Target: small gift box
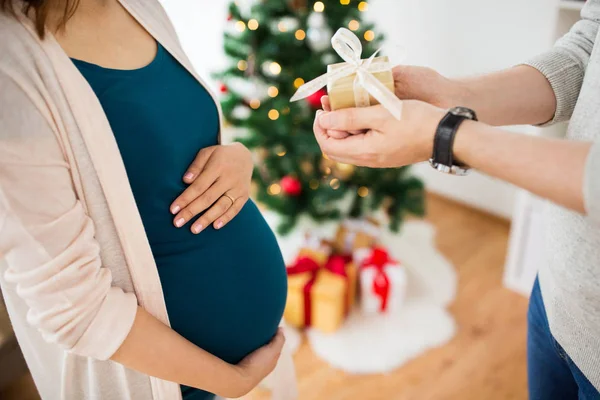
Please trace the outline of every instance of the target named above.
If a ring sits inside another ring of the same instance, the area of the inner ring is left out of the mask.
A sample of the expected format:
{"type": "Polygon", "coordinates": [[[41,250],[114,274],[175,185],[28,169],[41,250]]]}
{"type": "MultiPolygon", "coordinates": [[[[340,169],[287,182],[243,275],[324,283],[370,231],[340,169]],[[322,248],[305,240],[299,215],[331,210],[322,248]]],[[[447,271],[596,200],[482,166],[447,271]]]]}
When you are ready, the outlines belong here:
{"type": "MultiPolygon", "coordinates": [[[[334,80],[329,78],[327,85],[327,90],[332,111],[333,110],[355,107],[364,107],[379,104],[378,100],[371,95],[360,83],[357,78],[357,72],[334,80]]],[[[372,60],[368,69],[372,76],[382,83],[387,89],[393,93],[395,89],[392,68],[387,57],[377,57],[372,60]]],[[[328,76],[335,76],[335,72],[347,66],[347,63],[328,65],[328,76]]]]}
{"type": "Polygon", "coordinates": [[[306,98],[327,86],[332,110],[353,107],[365,107],[377,104],[383,105],[396,119],[400,120],[402,113],[402,102],[395,94],[392,67],[387,57],[376,57],[376,53],[366,60],[361,59],[362,47],[361,41],[356,35],[346,28],[340,28],[332,38],[332,47],[344,61],[344,63],[329,65],[327,73],[308,82],[300,87],[291,99],[292,102],[306,98]]]}
{"type": "Polygon", "coordinates": [[[288,268],[288,297],[284,314],[284,318],[289,325],[297,327],[307,327],[311,326],[324,332],[329,333],[336,331],[342,324],[348,312],[355,302],[358,270],[354,263],[349,263],[347,257],[337,256],[330,256],[323,265],[305,252],[300,252],[306,255],[300,255],[294,264],[288,268]]]}
{"type": "Polygon", "coordinates": [[[350,255],[360,249],[367,248],[371,248],[376,244],[379,239],[381,228],[379,224],[376,220],[368,218],[363,219],[349,219],[342,222],[336,234],[333,244],[335,251],[341,254],[346,254],[350,255]]]}
{"type": "Polygon", "coordinates": [[[382,248],[374,248],[370,252],[360,251],[365,255],[361,257],[360,266],[361,309],[364,313],[381,313],[393,311],[400,309],[404,303],[406,291],[407,279],[406,272],[403,266],[397,261],[391,258],[386,249],[382,248]]]}

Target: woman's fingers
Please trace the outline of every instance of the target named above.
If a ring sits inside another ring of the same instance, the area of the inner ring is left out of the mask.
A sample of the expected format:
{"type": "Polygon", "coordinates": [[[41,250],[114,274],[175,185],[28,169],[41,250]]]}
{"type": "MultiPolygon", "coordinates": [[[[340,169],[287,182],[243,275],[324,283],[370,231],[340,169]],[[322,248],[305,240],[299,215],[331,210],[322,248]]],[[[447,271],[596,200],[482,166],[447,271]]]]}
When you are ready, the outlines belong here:
{"type": "MultiPolygon", "coordinates": [[[[196,221],[192,224],[191,231],[196,234],[200,233],[204,229],[215,221],[224,214],[226,213],[226,211],[232,207],[232,200],[228,197],[223,195],[196,221]]],[[[222,225],[220,226],[215,226],[216,229],[221,229],[222,225]]]]}
{"type": "Polygon", "coordinates": [[[207,169],[189,186],[181,194],[171,205],[170,210],[172,214],[176,214],[180,212],[196,199],[207,191],[214,183],[218,177],[217,172],[207,169]]]}
{"type": "Polygon", "coordinates": [[[213,153],[217,146],[212,146],[203,149],[199,151],[195,159],[189,167],[183,177],[184,182],[190,184],[198,177],[213,153]]]}
{"type": "Polygon", "coordinates": [[[321,101],[322,105],[324,111],[331,111],[330,101],[328,96],[326,95],[321,97],[321,101]]]}
{"type": "MultiPolygon", "coordinates": [[[[197,196],[186,207],[182,208],[174,218],[174,225],[180,228],[196,216],[206,210],[218,200],[228,188],[226,184],[218,181],[203,193],[197,196]]],[[[215,218],[225,212],[224,208],[222,213],[216,216],[215,218]]],[[[226,198],[226,199],[230,204],[232,202],[226,198]]],[[[207,224],[202,227],[205,228],[207,224]]]]}
{"type": "MultiPolygon", "coordinates": [[[[221,215],[218,219],[216,219],[213,225],[215,229],[220,229],[232,220],[242,209],[245,204],[248,200],[248,197],[244,196],[237,198],[235,196],[231,196],[234,200],[232,205],[227,209],[225,213],[221,215]]],[[[231,199],[227,199],[230,201],[231,203],[231,199]]],[[[223,197],[227,198],[226,196],[223,197]]]]}

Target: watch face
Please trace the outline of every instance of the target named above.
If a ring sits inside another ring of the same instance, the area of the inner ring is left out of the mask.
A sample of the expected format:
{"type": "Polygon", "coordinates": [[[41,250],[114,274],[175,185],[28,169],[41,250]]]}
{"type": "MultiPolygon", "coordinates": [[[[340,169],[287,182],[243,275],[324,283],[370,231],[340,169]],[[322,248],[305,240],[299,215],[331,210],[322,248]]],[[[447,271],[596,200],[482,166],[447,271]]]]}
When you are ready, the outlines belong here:
{"type": "Polygon", "coordinates": [[[450,108],[449,112],[455,115],[464,117],[473,120],[478,120],[474,111],[468,108],[464,107],[455,107],[451,109],[450,108]]]}

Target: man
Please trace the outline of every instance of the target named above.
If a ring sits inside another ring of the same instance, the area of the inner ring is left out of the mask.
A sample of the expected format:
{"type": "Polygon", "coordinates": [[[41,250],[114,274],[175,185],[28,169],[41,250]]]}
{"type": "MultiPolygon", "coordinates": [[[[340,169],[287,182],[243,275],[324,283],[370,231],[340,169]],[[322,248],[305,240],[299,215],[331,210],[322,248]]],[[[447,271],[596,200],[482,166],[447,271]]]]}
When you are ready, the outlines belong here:
{"type": "Polygon", "coordinates": [[[328,99],[324,98],[324,111],[319,111],[314,126],[316,137],[324,153],[336,161],[371,167],[398,167],[431,159],[432,166],[443,172],[461,174],[472,168],[516,185],[553,202],[547,209],[546,262],[542,265],[531,297],[528,318],[528,366],[530,399],[600,399],[600,60],[600,49],[595,49],[600,17],[600,0],[588,0],[582,12],[582,20],[548,52],[512,69],[470,79],[449,80],[429,69],[417,67],[397,67],[394,72],[398,97],[404,100],[402,120],[395,120],[383,106],[330,111],[328,99]],[[567,141],[514,134],[495,127],[501,125],[550,124],[570,119],[567,141]]]}

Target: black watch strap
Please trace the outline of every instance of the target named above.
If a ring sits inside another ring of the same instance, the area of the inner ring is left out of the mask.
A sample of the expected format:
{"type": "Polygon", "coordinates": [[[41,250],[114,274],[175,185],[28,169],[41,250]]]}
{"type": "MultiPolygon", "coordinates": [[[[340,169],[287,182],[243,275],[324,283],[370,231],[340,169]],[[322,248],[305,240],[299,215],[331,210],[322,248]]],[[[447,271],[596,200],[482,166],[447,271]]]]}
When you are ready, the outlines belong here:
{"type": "Polygon", "coordinates": [[[432,160],[434,164],[439,164],[450,167],[455,165],[462,166],[461,164],[454,161],[453,152],[453,146],[455,137],[459,127],[466,118],[465,116],[452,114],[454,113],[448,112],[440,122],[437,129],[434,140],[432,160]]]}

